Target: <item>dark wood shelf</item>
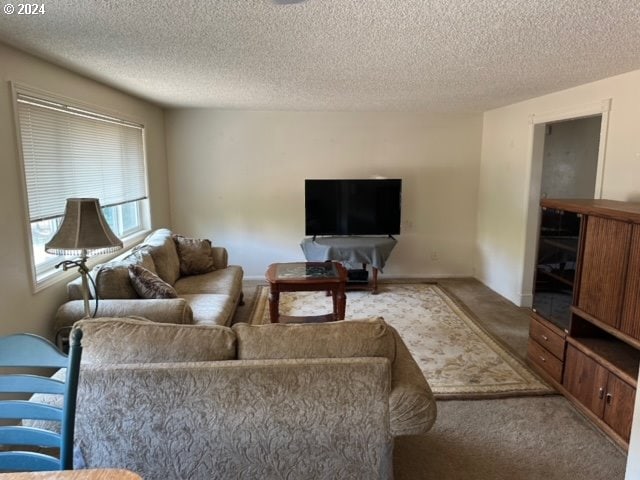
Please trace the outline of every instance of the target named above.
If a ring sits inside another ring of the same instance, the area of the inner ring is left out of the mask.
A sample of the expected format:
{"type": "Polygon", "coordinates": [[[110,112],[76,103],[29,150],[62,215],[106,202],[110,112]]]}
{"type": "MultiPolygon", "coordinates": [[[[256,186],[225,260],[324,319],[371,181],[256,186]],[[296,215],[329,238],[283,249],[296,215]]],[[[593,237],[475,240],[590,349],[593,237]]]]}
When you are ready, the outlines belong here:
{"type": "Polygon", "coordinates": [[[614,338],[571,337],[567,337],[568,342],[615,373],[636,389],[640,362],[640,352],[634,348],[614,338]]]}
{"type": "MultiPolygon", "coordinates": [[[[640,341],[601,321],[577,307],[572,305],[571,309],[580,319],[587,322],[594,328],[605,332],[636,349],[640,349],[640,341]]],[[[578,337],[583,335],[579,331],[584,328],[574,316],[574,321],[572,325],[571,332],[572,335],[578,337]]]]}
{"type": "Polygon", "coordinates": [[[538,269],[538,274],[542,274],[559,281],[571,287],[574,285],[573,279],[575,276],[575,271],[571,270],[553,270],[549,271],[539,266],[538,269]]]}
{"type": "Polygon", "coordinates": [[[576,253],[578,249],[578,237],[568,236],[560,236],[556,237],[552,236],[545,237],[541,237],[540,241],[546,244],[569,252],[576,253]]]}

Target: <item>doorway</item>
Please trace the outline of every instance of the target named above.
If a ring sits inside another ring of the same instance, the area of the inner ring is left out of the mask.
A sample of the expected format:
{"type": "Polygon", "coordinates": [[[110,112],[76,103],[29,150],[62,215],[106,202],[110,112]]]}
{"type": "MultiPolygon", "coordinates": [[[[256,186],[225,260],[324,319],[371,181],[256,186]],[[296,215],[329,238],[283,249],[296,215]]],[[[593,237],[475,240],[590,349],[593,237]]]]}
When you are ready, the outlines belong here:
{"type": "Polygon", "coordinates": [[[601,198],[604,167],[604,160],[610,103],[611,99],[562,112],[530,116],[530,151],[529,190],[527,194],[527,216],[524,240],[524,263],[522,271],[521,296],[520,306],[531,308],[540,211],[539,206],[541,198],[601,198]]]}
{"type": "Polygon", "coordinates": [[[540,198],[594,198],[596,182],[602,115],[589,117],[545,124],[545,132],[543,152],[540,194],[540,198]]]}

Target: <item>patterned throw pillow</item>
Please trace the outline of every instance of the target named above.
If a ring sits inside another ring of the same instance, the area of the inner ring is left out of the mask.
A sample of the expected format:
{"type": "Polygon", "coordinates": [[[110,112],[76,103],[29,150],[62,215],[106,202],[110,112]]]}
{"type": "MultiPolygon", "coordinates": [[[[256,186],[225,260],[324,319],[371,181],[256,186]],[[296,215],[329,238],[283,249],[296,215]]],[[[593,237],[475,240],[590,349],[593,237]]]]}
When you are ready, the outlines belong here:
{"type": "Polygon", "coordinates": [[[131,283],[136,292],[141,298],[152,299],[174,298],[178,297],[176,290],[172,286],[165,282],[153,272],[139,265],[131,265],[128,267],[131,283]]]}
{"type": "Polygon", "coordinates": [[[210,240],[202,239],[189,238],[179,235],[173,235],[174,242],[175,241],[180,262],[180,270],[181,276],[197,275],[210,272],[215,270],[212,252],[212,244],[210,240]]]}

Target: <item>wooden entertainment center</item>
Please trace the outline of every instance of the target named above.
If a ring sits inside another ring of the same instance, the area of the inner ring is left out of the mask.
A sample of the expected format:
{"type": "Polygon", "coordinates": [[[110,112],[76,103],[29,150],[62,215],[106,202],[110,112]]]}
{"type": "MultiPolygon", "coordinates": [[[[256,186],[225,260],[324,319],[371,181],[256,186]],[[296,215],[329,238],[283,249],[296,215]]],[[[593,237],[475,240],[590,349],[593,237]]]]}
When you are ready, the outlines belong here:
{"type": "Polygon", "coordinates": [[[556,200],[546,199],[541,202],[542,207],[528,355],[529,363],[606,433],[624,448],[628,448],[640,361],[640,204],[607,200],[556,200]]]}

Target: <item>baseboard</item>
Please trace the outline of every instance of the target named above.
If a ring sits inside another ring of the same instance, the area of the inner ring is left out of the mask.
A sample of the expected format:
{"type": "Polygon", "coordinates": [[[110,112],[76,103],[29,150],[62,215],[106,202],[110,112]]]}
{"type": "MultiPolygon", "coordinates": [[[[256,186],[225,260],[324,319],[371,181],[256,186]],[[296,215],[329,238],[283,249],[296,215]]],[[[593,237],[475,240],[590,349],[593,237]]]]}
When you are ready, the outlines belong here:
{"type": "MultiPolygon", "coordinates": [[[[472,274],[401,274],[387,274],[379,273],[378,281],[383,283],[385,279],[394,280],[408,279],[415,280],[417,279],[426,280],[452,278],[474,278],[472,274]]],[[[266,281],[264,275],[245,275],[244,279],[253,281],[258,280],[262,280],[266,281]]]]}
{"type": "Polygon", "coordinates": [[[421,279],[428,280],[432,279],[459,278],[474,278],[470,272],[469,274],[380,274],[379,281],[384,281],[385,278],[390,279],[398,280],[399,279],[421,279]]]}
{"type": "Polygon", "coordinates": [[[520,301],[519,305],[520,307],[524,307],[531,308],[533,304],[533,295],[531,294],[520,294],[520,301]]]}

